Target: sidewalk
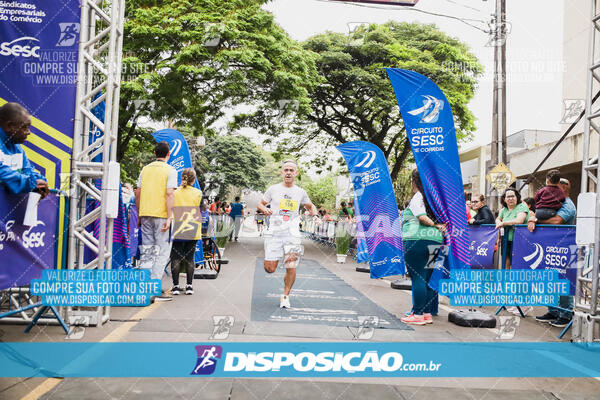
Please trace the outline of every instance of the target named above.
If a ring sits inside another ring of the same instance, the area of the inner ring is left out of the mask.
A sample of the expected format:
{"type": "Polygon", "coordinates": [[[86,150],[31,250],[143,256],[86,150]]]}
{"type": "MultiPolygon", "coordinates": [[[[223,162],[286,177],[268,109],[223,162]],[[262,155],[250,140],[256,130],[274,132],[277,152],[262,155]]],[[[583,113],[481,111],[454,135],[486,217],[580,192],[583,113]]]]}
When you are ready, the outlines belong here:
{"type": "MultiPolygon", "coordinates": [[[[367,274],[355,272],[356,263],[350,258],[346,264],[335,264],[335,250],[304,240],[306,265],[311,261],[312,268],[298,269],[298,280],[291,298],[293,315],[304,317],[307,322],[279,322],[272,317],[280,314],[277,289],[282,287],[281,272],[269,276],[257,266],[257,258],[263,257],[263,240],[257,237],[241,237],[239,242],[229,243],[224,254],[230,260],[216,280],[194,280],[194,296],[175,296],[173,301],[154,304],[148,307],[111,307],[111,321],[100,327],[89,327],[80,341],[135,342],[207,342],[214,329],[213,316],[232,316],[235,321],[226,339],[221,341],[256,341],[273,342],[296,341],[353,341],[355,336],[354,324],[324,321],[331,312],[352,313],[353,304],[371,302],[378,306],[380,314],[398,319],[411,307],[411,292],[390,289],[390,282],[394,278],[373,280],[367,274]],[[255,319],[260,308],[269,312],[260,320],[255,319]],[[266,294],[257,290],[257,283],[266,294]],[[315,271],[323,271],[316,277],[315,271]],[[320,286],[312,286],[317,280],[320,286]],[[258,298],[263,304],[258,307],[258,298]]],[[[479,378],[418,378],[292,379],[224,379],[211,378],[189,379],[124,379],[94,378],[42,379],[2,378],[0,382],[0,399],[20,398],[39,386],[47,399],[168,398],[278,399],[299,398],[364,398],[366,393],[379,399],[464,398],[593,399],[600,391],[600,381],[589,378],[515,379],[479,378]]],[[[415,326],[408,329],[375,329],[371,341],[415,342],[496,341],[498,330],[462,328],[447,322],[448,304],[440,303],[440,314],[430,326],[415,326]]],[[[37,326],[28,334],[23,334],[24,326],[2,325],[2,341],[68,341],[58,326],[37,326]]],[[[514,341],[555,341],[560,330],[534,321],[533,316],[545,312],[538,307],[531,316],[521,320],[514,341]]]]}

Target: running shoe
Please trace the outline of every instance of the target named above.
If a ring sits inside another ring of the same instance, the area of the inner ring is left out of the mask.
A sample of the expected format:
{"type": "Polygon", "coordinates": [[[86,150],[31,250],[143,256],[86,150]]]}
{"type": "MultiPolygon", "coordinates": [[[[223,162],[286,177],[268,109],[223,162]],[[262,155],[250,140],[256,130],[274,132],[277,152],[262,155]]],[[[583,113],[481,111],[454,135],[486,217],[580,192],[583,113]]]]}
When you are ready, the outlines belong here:
{"type": "Polygon", "coordinates": [[[178,285],[175,285],[171,290],[171,294],[174,295],[179,295],[181,292],[181,287],[180,289],[178,285]]]}
{"type": "Polygon", "coordinates": [[[506,311],[514,314],[516,312],[518,315],[518,311],[516,307],[514,306],[508,306],[510,307],[506,307],[506,311]]]}
{"type": "Polygon", "coordinates": [[[280,308],[291,308],[289,297],[290,296],[282,295],[280,299],[280,308]]]}
{"type": "Polygon", "coordinates": [[[185,294],[188,295],[193,295],[194,293],[194,291],[192,285],[187,285],[185,290],[185,294]]]}
{"type": "Polygon", "coordinates": [[[564,318],[559,318],[552,321],[549,324],[555,327],[559,327],[562,328],[567,326],[571,321],[570,319],[564,318]]]}
{"type": "Polygon", "coordinates": [[[535,317],[536,321],[543,322],[551,323],[557,319],[557,315],[548,312],[540,316],[537,316],[535,317]]]}
{"type": "Polygon", "coordinates": [[[424,313],[423,315],[424,319],[427,324],[431,324],[433,323],[432,314],[428,313],[424,313]]]}
{"type": "Polygon", "coordinates": [[[163,293],[160,295],[155,297],[154,300],[155,301],[160,302],[165,301],[169,301],[173,300],[173,297],[171,295],[164,293],[163,293]]]}
{"type": "Polygon", "coordinates": [[[407,324],[418,325],[423,325],[427,324],[427,323],[424,316],[422,315],[413,315],[415,314],[408,316],[401,319],[402,322],[407,324]]]}

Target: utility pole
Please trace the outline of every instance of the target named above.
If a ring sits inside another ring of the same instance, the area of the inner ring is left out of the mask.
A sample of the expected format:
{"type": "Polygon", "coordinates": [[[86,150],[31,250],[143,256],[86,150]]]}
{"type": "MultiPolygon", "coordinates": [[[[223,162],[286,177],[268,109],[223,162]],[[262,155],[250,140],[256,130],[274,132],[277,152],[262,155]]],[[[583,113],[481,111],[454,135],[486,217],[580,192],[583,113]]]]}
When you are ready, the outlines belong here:
{"type": "MultiPolygon", "coordinates": [[[[494,72],[493,95],[493,116],[492,129],[491,160],[492,168],[501,162],[507,163],[506,156],[506,37],[507,33],[505,15],[505,0],[496,0],[496,6],[491,25],[493,29],[491,33],[494,36],[491,42],[494,49],[494,72]]],[[[501,193],[496,193],[495,200],[489,203],[496,209],[501,193]]]]}
{"type": "Polygon", "coordinates": [[[501,43],[500,50],[501,54],[500,65],[501,69],[500,76],[500,91],[499,95],[501,98],[501,109],[500,113],[501,117],[501,140],[499,145],[501,157],[501,162],[507,163],[506,144],[506,42],[508,33],[506,27],[506,0],[498,0],[501,4],[500,19],[501,17],[500,26],[501,43]]]}

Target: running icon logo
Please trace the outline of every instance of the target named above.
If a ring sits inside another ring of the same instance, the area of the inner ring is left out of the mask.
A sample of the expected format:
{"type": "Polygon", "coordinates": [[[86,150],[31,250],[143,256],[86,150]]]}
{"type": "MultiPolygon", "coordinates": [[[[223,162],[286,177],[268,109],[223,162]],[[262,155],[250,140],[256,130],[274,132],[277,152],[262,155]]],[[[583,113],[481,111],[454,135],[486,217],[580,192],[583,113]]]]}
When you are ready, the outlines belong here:
{"type": "Polygon", "coordinates": [[[216,368],[218,358],[221,359],[222,355],[222,346],[213,346],[201,345],[199,346],[195,346],[198,357],[196,365],[194,369],[191,373],[191,375],[208,375],[213,374],[216,368]]]}
{"type": "Polygon", "coordinates": [[[444,102],[430,95],[423,95],[423,105],[415,109],[407,112],[414,116],[421,115],[420,123],[434,123],[438,121],[440,111],[444,109],[444,102]]]}
{"type": "Polygon", "coordinates": [[[57,44],[56,42],[56,47],[70,47],[74,45],[79,35],[80,29],[80,23],[69,22],[67,23],[59,23],[60,35],[57,44]]]}

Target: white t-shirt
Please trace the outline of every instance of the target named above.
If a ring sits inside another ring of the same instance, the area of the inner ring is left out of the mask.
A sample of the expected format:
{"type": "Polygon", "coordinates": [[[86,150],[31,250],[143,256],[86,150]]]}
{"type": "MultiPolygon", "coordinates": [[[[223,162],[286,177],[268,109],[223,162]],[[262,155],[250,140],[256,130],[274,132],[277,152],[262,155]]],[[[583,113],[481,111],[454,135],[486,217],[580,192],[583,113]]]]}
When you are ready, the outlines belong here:
{"type": "Polygon", "coordinates": [[[295,232],[299,230],[299,210],[300,206],[311,202],[306,191],[300,187],[294,185],[291,187],[287,187],[282,183],[269,187],[263,196],[263,200],[268,204],[270,204],[270,208],[273,213],[270,218],[270,224],[268,232],[278,232],[287,230],[291,232],[295,232]]]}
{"type": "Polygon", "coordinates": [[[412,213],[415,217],[418,217],[422,215],[426,215],[426,209],[423,197],[421,192],[416,192],[413,196],[410,201],[408,207],[412,213]]]}

